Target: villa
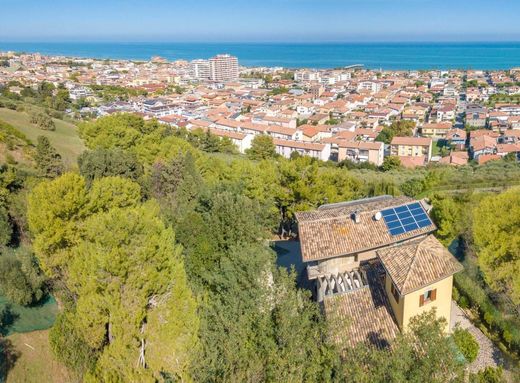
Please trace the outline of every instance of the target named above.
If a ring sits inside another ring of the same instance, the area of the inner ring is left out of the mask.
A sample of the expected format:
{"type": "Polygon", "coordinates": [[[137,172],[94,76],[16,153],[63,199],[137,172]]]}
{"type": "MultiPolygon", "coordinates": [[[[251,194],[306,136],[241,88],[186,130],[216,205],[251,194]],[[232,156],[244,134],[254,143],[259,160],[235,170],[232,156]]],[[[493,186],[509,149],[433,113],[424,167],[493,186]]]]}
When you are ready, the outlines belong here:
{"type": "MultiPolygon", "coordinates": [[[[406,330],[411,318],[435,307],[438,317],[450,318],[451,310],[453,275],[463,269],[451,254],[432,234],[437,229],[428,214],[430,207],[423,201],[416,201],[407,197],[380,196],[356,201],[321,206],[318,210],[296,213],[302,259],[306,266],[308,279],[315,284],[314,296],[323,307],[327,320],[331,322],[333,337],[343,346],[353,346],[361,342],[380,347],[387,347],[400,331],[406,330]]],[[[449,331],[449,323],[444,330],[449,331]]]]}

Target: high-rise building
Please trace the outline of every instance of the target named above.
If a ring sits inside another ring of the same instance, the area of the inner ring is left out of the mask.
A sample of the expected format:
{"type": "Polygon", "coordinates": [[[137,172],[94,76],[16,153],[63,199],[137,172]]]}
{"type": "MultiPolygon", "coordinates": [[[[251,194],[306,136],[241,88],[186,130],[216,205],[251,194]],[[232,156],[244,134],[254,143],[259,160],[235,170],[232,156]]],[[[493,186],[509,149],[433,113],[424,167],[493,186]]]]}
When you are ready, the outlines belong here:
{"type": "Polygon", "coordinates": [[[238,79],[239,75],[239,68],[238,61],[237,57],[226,54],[224,55],[218,55],[214,57],[209,60],[210,66],[210,79],[214,81],[226,81],[238,79]]]}
{"type": "Polygon", "coordinates": [[[195,78],[198,79],[210,79],[211,75],[210,68],[210,62],[207,60],[198,59],[200,60],[195,60],[191,61],[190,66],[191,75],[195,78]]]}

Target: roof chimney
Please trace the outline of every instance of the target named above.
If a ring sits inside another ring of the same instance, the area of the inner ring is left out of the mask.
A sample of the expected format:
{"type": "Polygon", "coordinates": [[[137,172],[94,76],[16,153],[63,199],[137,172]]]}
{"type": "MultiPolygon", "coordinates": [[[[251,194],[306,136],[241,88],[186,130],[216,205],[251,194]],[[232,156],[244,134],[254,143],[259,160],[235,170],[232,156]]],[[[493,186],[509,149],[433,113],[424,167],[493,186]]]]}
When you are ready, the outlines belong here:
{"type": "Polygon", "coordinates": [[[360,215],[359,211],[356,210],[352,215],[352,218],[356,224],[357,224],[361,222],[360,215]]]}

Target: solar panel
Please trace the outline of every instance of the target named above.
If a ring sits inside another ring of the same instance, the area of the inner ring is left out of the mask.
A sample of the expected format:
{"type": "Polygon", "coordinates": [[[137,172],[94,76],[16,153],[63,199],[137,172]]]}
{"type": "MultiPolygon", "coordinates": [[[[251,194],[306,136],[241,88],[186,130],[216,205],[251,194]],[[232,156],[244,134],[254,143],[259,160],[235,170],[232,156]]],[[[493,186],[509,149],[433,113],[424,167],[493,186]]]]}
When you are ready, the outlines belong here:
{"type": "Polygon", "coordinates": [[[418,202],[384,210],[381,212],[390,234],[394,236],[402,234],[432,225],[432,221],[426,213],[423,207],[418,202]]]}

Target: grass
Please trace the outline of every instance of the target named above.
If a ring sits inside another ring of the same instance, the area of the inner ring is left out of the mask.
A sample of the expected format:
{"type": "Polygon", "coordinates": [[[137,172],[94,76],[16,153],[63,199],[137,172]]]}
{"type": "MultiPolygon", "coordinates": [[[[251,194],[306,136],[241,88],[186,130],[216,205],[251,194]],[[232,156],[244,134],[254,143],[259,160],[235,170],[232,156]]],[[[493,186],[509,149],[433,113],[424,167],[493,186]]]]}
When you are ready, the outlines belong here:
{"type": "Polygon", "coordinates": [[[6,376],[5,383],[48,383],[62,383],[74,381],[69,375],[66,368],[57,361],[54,356],[50,347],[48,338],[49,330],[45,330],[26,333],[14,334],[6,338],[11,344],[15,356],[6,376]]]}
{"type": "Polygon", "coordinates": [[[0,120],[7,122],[23,133],[35,145],[39,135],[47,136],[51,143],[62,157],[66,165],[70,166],[75,164],[78,156],[85,150],[85,146],[79,136],[77,127],[73,124],[60,120],[55,119],[56,131],[45,131],[30,122],[30,118],[28,114],[24,112],[18,112],[10,109],[0,108],[0,120]]]}

